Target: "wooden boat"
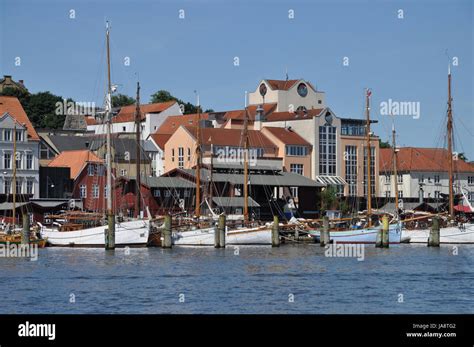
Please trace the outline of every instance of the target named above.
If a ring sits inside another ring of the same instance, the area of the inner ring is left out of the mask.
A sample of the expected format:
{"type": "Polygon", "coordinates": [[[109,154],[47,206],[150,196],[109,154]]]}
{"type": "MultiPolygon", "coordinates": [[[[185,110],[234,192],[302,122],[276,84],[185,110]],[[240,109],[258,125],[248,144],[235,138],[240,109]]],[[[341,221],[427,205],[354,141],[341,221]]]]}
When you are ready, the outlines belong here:
{"type": "MultiPolygon", "coordinates": [[[[21,239],[21,234],[16,233],[11,235],[5,234],[0,234],[0,244],[11,244],[20,245],[22,244],[21,239]]],[[[46,240],[42,238],[32,237],[30,235],[29,245],[37,245],[39,249],[40,248],[44,248],[46,244],[46,240]]]]}
{"type": "MultiPolygon", "coordinates": [[[[39,227],[39,231],[42,237],[47,239],[47,244],[51,246],[76,247],[105,247],[105,234],[108,228],[107,225],[98,226],[89,228],[83,228],[67,231],[61,231],[61,225],[56,225],[52,227],[47,227],[38,223],[39,227]]],[[[149,234],[149,221],[145,220],[134,220],[116,223],[115,227],[115,244],[118,248],[127,246],[134,247],[143,247],[147,245],[149,234]]]]}

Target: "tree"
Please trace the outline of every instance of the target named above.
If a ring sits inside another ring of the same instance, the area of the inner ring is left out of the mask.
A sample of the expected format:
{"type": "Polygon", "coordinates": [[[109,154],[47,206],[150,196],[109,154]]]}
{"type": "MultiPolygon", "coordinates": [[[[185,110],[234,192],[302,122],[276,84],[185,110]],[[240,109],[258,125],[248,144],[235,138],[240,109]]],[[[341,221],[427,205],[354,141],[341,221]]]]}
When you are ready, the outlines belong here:
{"type": "Polygon", "coordinates": [[[135,103],[136,101],[135,99],[126,95],[122,94],[112,95],[112,107],[119,107],[131,105],[135,103]]]}
{"type": "Polygon", "coordinates": [[[382,148],[391,148],[391,146],[389,142],[387,141],[382,141],[380,138],[379,141],[379,147],[382,148]]]}
{"type": "Polygon", "coordinates": [[[0,94],[0,95],[7,96],[13,96],[18,98],[24,109],[29,102],[30,94],[28,91],[22,89],[16,88],[7,87],[3,89],[3,90],[0,94]]]}
{"type": "Polygon", "coordinates": [[[333,186],[327,186],[321,193],[321,209],[324,210],[336,209],[338,205],[337,192],[336,188],[333,186]]]}
{"type": "Polygon", "coordinates": [[[175,97],[165,90],[160,90],[155,93],[151,95],[151,99],[150,102],[153,103],[158,103],[171,101],[175,101],[181,106],[179,107],[184,107],[184,114],[192,114],[197,113],[198,109],[197,106],[189,102],[185,102],[182,100],[175,97]]]}
{"type": "MultiPolygon", "coordinates": [[[[65,112],[56,112],[57,107],[57,103],[63,103],[63,97],[55,95],[48,91],[30,95],[28,104],[24,107],[25,111],[34,127],[47,128],[62,128],[65,118],[65,112]]],[[[70,98],[66,101],[72,101],[70,98]]]]}

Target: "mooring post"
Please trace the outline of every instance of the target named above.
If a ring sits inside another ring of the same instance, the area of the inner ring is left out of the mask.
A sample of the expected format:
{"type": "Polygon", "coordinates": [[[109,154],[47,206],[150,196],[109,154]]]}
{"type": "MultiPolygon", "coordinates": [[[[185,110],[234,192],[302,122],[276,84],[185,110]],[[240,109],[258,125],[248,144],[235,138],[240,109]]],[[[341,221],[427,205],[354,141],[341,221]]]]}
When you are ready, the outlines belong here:
{"type": "Polygon", "coordinates": [[[378,230],[377,230],[375,246],[377,248],[382,248],[383,246],[383,242],[384,234],[383,225],[381,226],[379,226],[378,230]]]}
{"type": "Polygon", "coordinates": [[[108,214],[107,219],[108,217],[108,225],[106,230],[105,228],[105,249],[108,250],[114,250],[115,248],[115,215],[113,214],[108,214]]]}
{"type": "Polygon", "coordinates": [[[387,248],[389,247],[389,222],[388,215],[387,217],[386,215],[382,217],[382,247],[387,248]]]}
{"type": "Polygon", "coordinates": [[[323,219],[323,229],[320,233],[320,246],[323,247],[330,243],[329,221],[329,217],[328,216],[324,216],[323,219]]]}
{"type": "Polygon", "coordinates": [[[23,213],[23,228],[21,236],[21,244],[28,244],[30,240],[29,241],[30,233],[30,221],[29,216],[26,212],[24,215],[23,213]]]}
{"type": "Polygon", "coordinates": [[[433,247],[439,247],[440,245],[440,233],[439,218],[435,216],[432,221],[432,225],[430,230],[430,234],[428,240],[428,246],[433,247]]]}
{"type": "Polygon", "coordinates": [[[274,218],[272,228],[272,247],[278,247],[280,246],[279,229],[279,219],[277,215],[275,215],[274,218]]]}
{"type": "Polygon", "coordinates": [[[226,242],[226,216],[223,214],[222,213],[219,217],[218,233],[219,235],[219,247],[221,248],[225,248],[226,242]]]}
{"type": "Polygon", "coordinates": [[[214,247],[216,248],[220,248],[220,215],[218,221],[214,226],[214,247]]]}
{"type": "Polygon", "coordinates": [[[162,248],[171,248],[172,246],[172,236],[171,238],[172,232],[172,219],[171,215],[166,215],[164,221],[163,239],[162,242],[162,248]]]}

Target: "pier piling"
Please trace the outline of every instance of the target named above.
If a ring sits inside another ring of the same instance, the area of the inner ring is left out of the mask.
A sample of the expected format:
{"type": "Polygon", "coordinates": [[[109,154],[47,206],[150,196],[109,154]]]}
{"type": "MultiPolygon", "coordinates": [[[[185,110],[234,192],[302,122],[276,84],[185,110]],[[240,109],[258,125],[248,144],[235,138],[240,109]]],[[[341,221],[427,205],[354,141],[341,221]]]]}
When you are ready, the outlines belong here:
{"type": "Polygon", "coordinates": [[[105,249],[108,250],[114,250],[115,248],[115,215],[110,213],[109,212],[107,216],[108,220],[108,226],[106,230],[105,231],[105,249]]]}
{"type": "Polygon", "coordinates": [[[280,246],[279,229],[279,220],[278,216],[274,216],[273,224],[272,229],[272,247],[278,247],[280,246]]]}
{"type": "Polygon", "coordinates": [[[222,215],[219,216],[218,230],[219,238],[219,247],[221,248],[225,248],[226,242],[226,216],[222,214],[222,215]]]}
{"type": "Polygon", "coordinates": [[[388,216],[383,216],[382,219],[382,247],[384,248],[388,248],[389,246],[389,221],[388,216]]]}
{"type": "Polygon", "coordinates": [[[439,247],[440,245],[440,234],[439,219],[438,217],[434,217],[432,223],[431,229],[430,230],[430,234],[428,240],[428,246],[431,247],[439,247]]]}
{"type": "Polygon", "coordinates": [[[324,216],[323,219],[323,229],[320,233],[320,246],[323,247],[330,243],[330,239],[329,222],[329,218],[328,216],[324,216]]]}
{"type": "Polygon", "coordinates": [[[21,236],[21,244],[27,244],[29,243],[30,229],[30,220],[28,214],[23,214],[23,228],[21,236]]]}
{"type": "Polygon", "coordinates": [[[162,242],[162,248],[171,248],[172,246],[172,236],[171,238],[172,232],[172,219],[171,215],[166,215],[164,221],[163,239],[162,242]]]}
{"type": "Polygon", "coordinates": [[[377,230],[375,246],[377,248],[383,248],[383,246],[384,232],[383,227],[377,230]]]}

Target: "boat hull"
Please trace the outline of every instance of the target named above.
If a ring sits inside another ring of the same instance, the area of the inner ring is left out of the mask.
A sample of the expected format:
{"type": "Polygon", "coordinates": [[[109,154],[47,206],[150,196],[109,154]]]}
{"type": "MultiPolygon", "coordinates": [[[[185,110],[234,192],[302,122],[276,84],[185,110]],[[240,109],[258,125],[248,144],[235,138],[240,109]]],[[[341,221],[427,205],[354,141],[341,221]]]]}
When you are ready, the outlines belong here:
{"type": "MultiPolygon", "coordinates": [[[[255,228],[247,228],[226,230],[226,245],[271,245],[271,229],[267,228],[257,227],[255,228]]],[[[186,231],[181,231],[173,232],[172,240],[174,245],[179,246],[214,246],[214,238],[215,228],[208,228],[186,231]]]]}
{"type": "MultiPolygon", "coordinates": [[[[474,224],[470,223],[471,224],[465,224],[464,227],[454,227],[440,228],[440,244],[474,244],[474,224]]],[[[418,243],[427,244],[430,231],[429,229],[415,230],[405,230],[405,228],[402,232],[402,236],[410,238],[410,243],[418,243]]]]}
{"type": "MultiPolygon", "coordinates": [[[[373,228],[369,228],[349,230],[339,231],[330,231],[330,240],[337,243],[364,244],[376,244],[377,234],[381,227],[380,226],[373,228]]],[[[402,236],[401,227],[399,224],[391,224],[389,227],[389,244],[399,244],[401,241],[401,234],[402,236]]],[[[319,239],[320,235],[320,230],[313,230],[315,231],[310,231],[310,235],[319,239]]]]}
{"type": "MultiPolygon", "coordinates": [[[[40,230],[41,236],[47,239],[48,245],[52,246],[73,247],[105,247],[105,233],[107,230],[107,226],[103,226],[73,231],[60,231],[49,229],[43,226],[40,230]]],[[[132,247],[142,247],[147,245],[149,233],[149,225],[148,221],[129,221],[127,222],[117,223],[115,233],[115,247],[122,247],[129,246],[132,247]]]]}

